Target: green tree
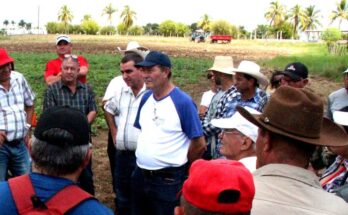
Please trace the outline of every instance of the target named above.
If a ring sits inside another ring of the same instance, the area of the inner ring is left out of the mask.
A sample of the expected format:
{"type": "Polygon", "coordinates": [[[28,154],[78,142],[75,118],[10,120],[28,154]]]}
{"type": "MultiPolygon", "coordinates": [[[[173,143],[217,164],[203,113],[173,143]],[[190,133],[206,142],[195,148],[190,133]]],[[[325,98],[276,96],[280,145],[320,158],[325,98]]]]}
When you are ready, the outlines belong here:
{"type": "Polygon", "coordinates": [[[286,18],[286,9],[283,5],[282,6],[278,0],[270,3],[270,7],[265,14],[265,18],[270,22],[269,26],[277,26],[281,24],[286,18]]]}
{"type": "Polygon", "coordinates": [[[127,34],[127,30],[126,26],[122,23],[121,23],[117,26],[117,30],[118,34],[123,35],[127,34]]]}
{"type": "Polygon", "coordinates": [[[304,10],[304,16],[301,23],[301,30],[305,31],[306,30],[311,30],[315,29],[319,26],[321,26],[321,24],[319,20],[320,16],[320,12],[319,10],[315,10],[315,5],[312,5],[308,7],[304,10]]]}
{"type": "Polygon", "coordinates": [[[92,18],[93,17],[89,14],[85,14],[87,15],[84,15],[82,20],[81,21],[81,22],[91,20],[92,18]]]}
{"type": "Polygon", "coordinates": [[[89,19],[82,20],[81,25],[82,28],[85,33],[89,35],[96,35],[100,28],[100,27],[97,22],[92,19],[93,18],[87,18],[89,19]]]}
{"type": "Polygon", "coordinates": [[[124,8],[124,9],[121,14],[120,17],[122,19],[122,23],[123,23],[127,31],[128,31],[128,30],[133,24],[134,20],[136,17],[136,12],[132,11],[127,4],[124,8]]]}
{"type": "MultiPolygon", "coordinates": [[[[231,35],[232,33],[232,25],[228,22],[224,20],[218,20],[211,23],[211,30],[214,34],[231,35]]],[[[234,37],[237,35],[233,35],[234,37]]],[[[235,33],[237,33],[236,31],[235,33]]]]}
{"type": "Polygon", "coordinates": [[[299,25],[301,21],[305,16],[305,14],[302,9],[300,5],[296,4],[290,11],[290,13],[289,15],[293,25],[293,36],[294,38],[298,38],[298,31],[299,25]]]}
{"type": "Polygon", "coordinates": [[[18,24],[18,25],[20,28],[24,28],[26,23],[23,19],[21,19],[18,24]]]}
{"type": "Polygon", "coordinates": [[[100,34],[103,35],[114,35],[116,32],[116,30],[114,26],[105,26],[100,29],[100,34]]]}
{"type": "Polygon", "coordinates": [[[139,35],[143,35],[144,33],[144,29],[140,26],[133,26],[129,28],[129,34],[139,36],[139,35]]]}
{"type": "Polygon", "coordinates": [[[159,32],[159,25],[156,23],[150,23],[146,24],[143,28],[144,28],[144,34],[153,35],[157,35],[159,32]]]}
{"type": "Polygon", "coordinates": [[[331,23],[332,23],[337,19],[339,20],[339,24],[338,27],[340,30],[341,23],[343,20],[347,20],[348,18],[348,7],[346,3],[346,0],[341,0],[341,1],[336,3],[336,10],[332,11],[330,17],[331,23]]]}
{"type": "Polygon", "coordinates": [[[267,25],[258,25],[256,29],[256,37],[260,39],[263,39],[267,37],[269,30],[270,27],[267,25]]]}
{"type": "Polygon", "coordinates": [[[175,34],[176,30],[176,23],[170,20],[167,20],[163,22],[159,25],[159,32],[165,36],[167,37],[169,36],[173,36],[175,34]]]}
{"type": "Polygon", "coordinates": [[[32,23],[26,23],[25,26],[26,30],[29,30],[27,31],[31,30],[32,26],[32,23]]]}
{"type": "Polygon", "coordinates": [[[210,31],[210,22],[211,24],[210,17],[207,15],[209,14],[204,14],[201,21],[198,23],[198,27],[205,31],[210,31]]]}
{"type": "Polygon", "coordinates": [[[107,15],[107,18],[110,24],[111,27],[112,25],[112,15],[116,12],[118,11],[113,7],[111,3],[110,4],[106,6],[103,10],[102,16],[105,15],[107,15]]]}
{"type": "Polygon", "coordinates": [[[184,37],[190,30],[189,26],[185,25],[187,24],[180,23],[176,23],[176,27],[174,28],[176,28],[175,33],[176,31],[177,36],[182,37],[184,37]]]}
{"type": "Polygon", "coordinates": [[[65,32],[67,32],[68,28],[68,24],[72,21],[73,17],[73,15],[71,11],[68,7],[67,5],[63,5],[60,9],[59,13],[58,14],[58,20],[62,22],[64,24],[65,32]]]}

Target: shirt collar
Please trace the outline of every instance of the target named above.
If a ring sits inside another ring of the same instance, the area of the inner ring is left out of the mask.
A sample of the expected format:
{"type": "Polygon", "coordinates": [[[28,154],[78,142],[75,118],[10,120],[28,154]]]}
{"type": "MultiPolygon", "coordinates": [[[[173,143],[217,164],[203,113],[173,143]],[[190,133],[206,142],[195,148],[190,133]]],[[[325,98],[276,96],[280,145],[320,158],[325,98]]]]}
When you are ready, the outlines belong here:
{"type": "Polygon", "coordinates": [[[261,177],[274,176],[287,178],[301,182],[309,185],[315,187],[322,189],[321,188],[318,177],[312,172],[306,169],[298,167],[292,165],[282,164],[268,164],[256,170],[253,174],[257,177],[261,177]]]}
{"type": "MultiPolygon", "coordinates": [[[[83,84],[79,81],[77,81],[77,86],[76,87],[77,89],[81,88],[85,88],[86,86],[87,85],[83,84]]],[[[67,87],[69,86],[65,85],[61,80],[58,82],[58,87],[60,88],[67,87]]]]}

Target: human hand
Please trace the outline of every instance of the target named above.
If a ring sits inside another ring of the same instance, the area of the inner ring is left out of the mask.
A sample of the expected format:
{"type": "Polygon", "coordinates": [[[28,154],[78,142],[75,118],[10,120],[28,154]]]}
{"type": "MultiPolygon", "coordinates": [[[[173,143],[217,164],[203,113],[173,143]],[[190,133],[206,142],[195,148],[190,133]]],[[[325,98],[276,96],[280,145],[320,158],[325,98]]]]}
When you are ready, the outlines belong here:
{"type": "Polygon", "coordinates": [[[2,146],[6,140],[7,139],[6,132],[4,131],[0,131],[0,146],[2,146]]]}

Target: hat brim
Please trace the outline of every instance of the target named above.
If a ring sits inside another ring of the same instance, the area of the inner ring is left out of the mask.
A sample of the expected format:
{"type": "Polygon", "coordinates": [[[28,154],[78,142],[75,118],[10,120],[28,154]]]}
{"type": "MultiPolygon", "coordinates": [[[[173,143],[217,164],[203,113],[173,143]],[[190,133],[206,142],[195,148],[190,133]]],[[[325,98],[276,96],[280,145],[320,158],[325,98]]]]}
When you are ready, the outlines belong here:
{"type": "Polygon", "coordinates": [[[118,47],[118,51],[123,55],[125,55],[127,53],[135,53],[142,57],[144,60],[146,56],[149,52],[149,50],[143,51],[138,49],[122,50],[118,47]]]}
{"type": "Polygon", "coordinates": [[[212,67],[207,70],[208,71],[214,71],[230,75],[235,75],[234,70],[236,68],[231,67],[227,68],[216,67],[212,67]]]}
{"type": "Polygon", "coordinates": [[[135,66],[138,67],[152,67],[159,64],[156,64],[158,63],[147,61],[143,61],[141,62],[136,64],[135,66]]]}
{"type": "Polygon", "coordinates": [[[238,106],[237,109],[238,112],[249,121],[257,126],[277,134],[284,136],[310,144],[316,145],[329,146],[344,146],[348,145],[348,137],[344,130],[339,126],[330,120],[325,118],[323,120],[322,126],[319,138],[310,138],[298,136],[294,134],[289,133],[285,130],[280,128],[275,127],[270,124],[265,122],[261,119],[261,115],[255,115],[251,114],[241,106],[238,106]]]}
{"type": "Polygon", "coordinates": [[[256,80],[257,78],[258,83],[263,86],[267,86],[269,83],[266,77],[260,72],[260,74],[256,74],[252,72],[248,71],[241,70],[235,69],[234,72],[237,73],[241,73],[246,74],[255,78],[256,80]]]}
{"type": "Polygon", "coordinates": [[[287,71],[283,71],[282,74],[291,78],[291,80],[296,81],[300,81],[302,78],[299,76],[291,72],[287,71]]]}
{"type": "Polygon", "coordinates": [[[2,66],[9,63],[13,63],[14,61],[14,59],[10,57],[9,57],[1,61],[0,62],[0,66],[2,66]]]}

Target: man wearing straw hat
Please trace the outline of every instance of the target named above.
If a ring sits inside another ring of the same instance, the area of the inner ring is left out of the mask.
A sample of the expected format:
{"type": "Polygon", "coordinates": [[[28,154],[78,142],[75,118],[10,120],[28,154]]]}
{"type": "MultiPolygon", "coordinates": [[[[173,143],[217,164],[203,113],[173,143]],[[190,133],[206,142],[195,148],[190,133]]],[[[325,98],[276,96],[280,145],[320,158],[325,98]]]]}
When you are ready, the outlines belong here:
{"type": "Polygon", "coordinates": [[[309,92],[303,89],[299,89],[287,86],[282,86],[275,91],[261,115],[253,115],[242,107],[237,107],[237,110],[248,120],[259,127],[258,136],[256,143],[257,169],[254,173],[254,177],[256,192],[251,215],[277,215],[300,214],[304,215],[331,214],[335,214],[340,215],[347,214],[348,206],[343,200],[332,194],[326,192],[322,189],[317,177],[313,172],[308,170],[310,158],[317,145],[322,146],[344,146],[348,145],[348,137],[343,129],[334,123],[327,119],[323,118],[323,103],[320,97],[309,92]]]}
{"type": "Polygon", "coordinates": [[[22,74],[13,70],[13,65],[14,59],[9,56],[5,49],[0,48],[0,107],[1,111],[0,118],[0,181],[5,181],[8,169],[14,177],[28,173],[30,164],[28,151],[26,146],[29,140],[29,131],[31,127],[32,116],[34,111],[34,94],[27,81],[22,74]]]}
{"type": "Polygon", "coordinates": [[[219,101],[224,94],[226,92],[231,89],[234,89],[233,74],[233,61],[232,57],[228,56],[216,56],[214,62],[213,66],[207,70],[213,72],[215,78],[215,82],[217,85],[221,85],[221,90],[218,91],[213,97],[206,113],[202,121],[202,125],[206,140],[207,144],[207,150],[203,156],[204,159],[216,158],[215,148],[218,140],[218,133],[210,133],[209,130],[211,124],[210,122],[214,117],[216,113],[217,105],[219,101]]]}
{"type": "MultiPolygon", "coordinates": [[[[236,107],[239,105],[244,107],[245,106],[252,108],[256,110],[260,110],[260,102],[264,100],[268,97],[266,93],[258,86],[267,86],[268,82],[267,78],[260,72],[260,66],[255,63],[251,61],[242,61],[237,68],[233,70],[235,74],[234,79],[235,88],[232,88],[227,91],[220,100],[217,106],[217,110],[214,118],[227,118],[232,116],[236,111],[236,107]]],[[[221,132],[221,129],[214,126],[210,124],[207,130],[211,134],[217,134],[221,132]]],[[[222,144],[218,143],[216,149],[217,157],[221,157],[223,156],[219,153],[221,145],[222,144]]]]}

